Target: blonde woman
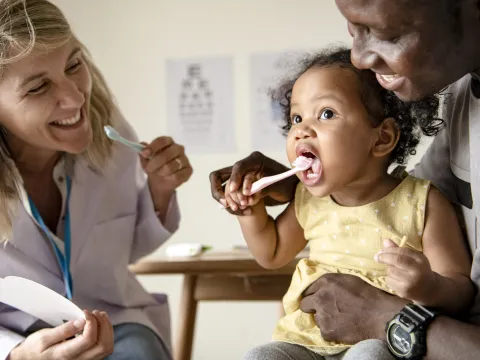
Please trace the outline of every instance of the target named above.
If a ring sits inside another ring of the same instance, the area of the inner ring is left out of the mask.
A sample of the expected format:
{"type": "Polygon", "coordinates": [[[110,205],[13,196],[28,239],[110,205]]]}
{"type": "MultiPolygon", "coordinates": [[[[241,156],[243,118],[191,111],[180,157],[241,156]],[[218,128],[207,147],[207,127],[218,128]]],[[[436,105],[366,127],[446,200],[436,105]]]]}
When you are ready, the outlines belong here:
{"type": "Polygon", "coordinates": [[[127,265],[161,245],[178,228],[179,212],[174,191],[192,175],[192,169],[182,147],[169,138],[161,137],[148,144],[140,157],[128,148],[113,144],[103,135],[103,125],[112,124],[125,138],[136,139],[134,132],[115,107],[103,78],[89,57],[85,48],[73,34],[66,20],[57,7],[45,0],[0,0],[0,232],[2,239],[0,250],[0,277],[19,276],[36,281],[69,298],[86,310],[86,321],[69,322],[52,329],[29,315],[0,303],[0,359],[82,359],[170,359],[169,342],[169,311],[165,299],[155,299],[147,293],[127,269],[127,265]]]}

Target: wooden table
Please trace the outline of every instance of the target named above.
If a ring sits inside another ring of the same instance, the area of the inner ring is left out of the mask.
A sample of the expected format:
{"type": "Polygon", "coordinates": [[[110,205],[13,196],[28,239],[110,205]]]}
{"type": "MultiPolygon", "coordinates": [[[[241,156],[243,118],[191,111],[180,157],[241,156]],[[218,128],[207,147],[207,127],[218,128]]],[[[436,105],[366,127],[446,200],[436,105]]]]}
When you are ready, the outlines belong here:
{"type": "Polygon", "coordinates": [[[281,269],[273,270],[267,270],[259,266],[247,250],[235,250],[227,252],[208,252],[200,256],[183,258],[144,259],[129,268],[138,275],[184,274],[182,294],[180,309],[179,328],[174,349],[174,360],[190,360],[192,351],[198,301],[277,301],[281,300],[289,285],[296,265],[299,259],[309,256],[307,252],[302,252],[297,259],[281,269]]]}

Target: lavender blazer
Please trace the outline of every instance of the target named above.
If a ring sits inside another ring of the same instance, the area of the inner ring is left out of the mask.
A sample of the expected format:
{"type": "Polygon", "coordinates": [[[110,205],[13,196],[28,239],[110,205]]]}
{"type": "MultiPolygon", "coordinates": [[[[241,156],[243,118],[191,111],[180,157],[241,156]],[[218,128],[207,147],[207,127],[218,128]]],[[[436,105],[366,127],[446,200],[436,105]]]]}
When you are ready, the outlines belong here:
{"type": "MultiPolygon", "coordinates": [[[[155,214],[145,174],[141,168],[137,154],[123,145],[115,145],[112,157],[100,173],[92,169],[84,159],[76,159],[72,166],[74,171],[70,201],[71,231],[71,270],[74,292],[73,301],[81,308],[102,310],[107,312],[113,325],[128,322],[143,324],[152,329],[170,346],[170,321],[167,299],[156,299],[144,290],[134,275],[128,271],[127,266],[153,251],[166,241],[178,227],[180,216],[175,195],[170,201],[167,217],[163,225],[155,214]]],[[[13,234],[5,246],[0,243],[0,278],[12,275],[27,278],[42,284],[61,294],[66,294],[60,269],[50,245],[32,217],[25,193],[23,193],[14,218],[13,234]]],[[[0,303],[0,359],[6,359],[11,350],[25,338],[21,334],[38,321],[34,317],[0,303]]],[[[114,124],[118,131],[128,139],[137,140],[133,130],[120,114],[116,112],[114,124]]],[[[52,176],[65,198],[65,161],[58,164],[52,176]]],[[[60,221],[57,233],[61,239],[64,224],[60,221]]]]}

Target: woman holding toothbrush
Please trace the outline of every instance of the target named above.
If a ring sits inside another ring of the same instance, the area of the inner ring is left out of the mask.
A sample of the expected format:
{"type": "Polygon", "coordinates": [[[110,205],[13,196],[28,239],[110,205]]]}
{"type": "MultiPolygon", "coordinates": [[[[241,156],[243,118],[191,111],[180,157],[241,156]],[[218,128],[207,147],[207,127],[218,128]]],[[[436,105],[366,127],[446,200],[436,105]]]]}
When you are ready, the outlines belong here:
{"type": "Polygon", "coordinates": [[[82,359],[170,359],[169,316],[167,299],[156,299],[147,293],[126,266],[151,252],[167,240],[178,229],[180,216],[175,193],[177,188],[190,178],[192,169],[183,148],[168,137],[160,137],[147,144],[140,156],[129,148],[108,139],[103,132],[104,126],[111,125],[125,138],[136,141],[136,134],[119,112],[102,76],[91,60],[83,44],[75,37],[61,11],[47,0],[1,0],[0,5],[0,70],[0,197],[0,277],[18,276],[35,281],[67,297],[85,310],[86,319],[51,328],[29,315],[0,303],[0,359],[82,359]]]}

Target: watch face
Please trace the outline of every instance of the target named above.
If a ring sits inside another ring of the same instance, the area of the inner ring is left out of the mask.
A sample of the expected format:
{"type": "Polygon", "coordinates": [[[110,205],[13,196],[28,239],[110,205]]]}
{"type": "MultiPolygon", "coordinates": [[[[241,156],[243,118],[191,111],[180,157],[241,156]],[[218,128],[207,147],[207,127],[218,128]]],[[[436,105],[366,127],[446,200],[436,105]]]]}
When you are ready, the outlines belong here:
{"type": "Polygon", "coordinates": [[[397,351],[402,355],[407,354],[411,351],[412,341],[409,333],[404,330],[397,323],[390,328],[389,337],[390,343],[395,349],[397,351]]]}

